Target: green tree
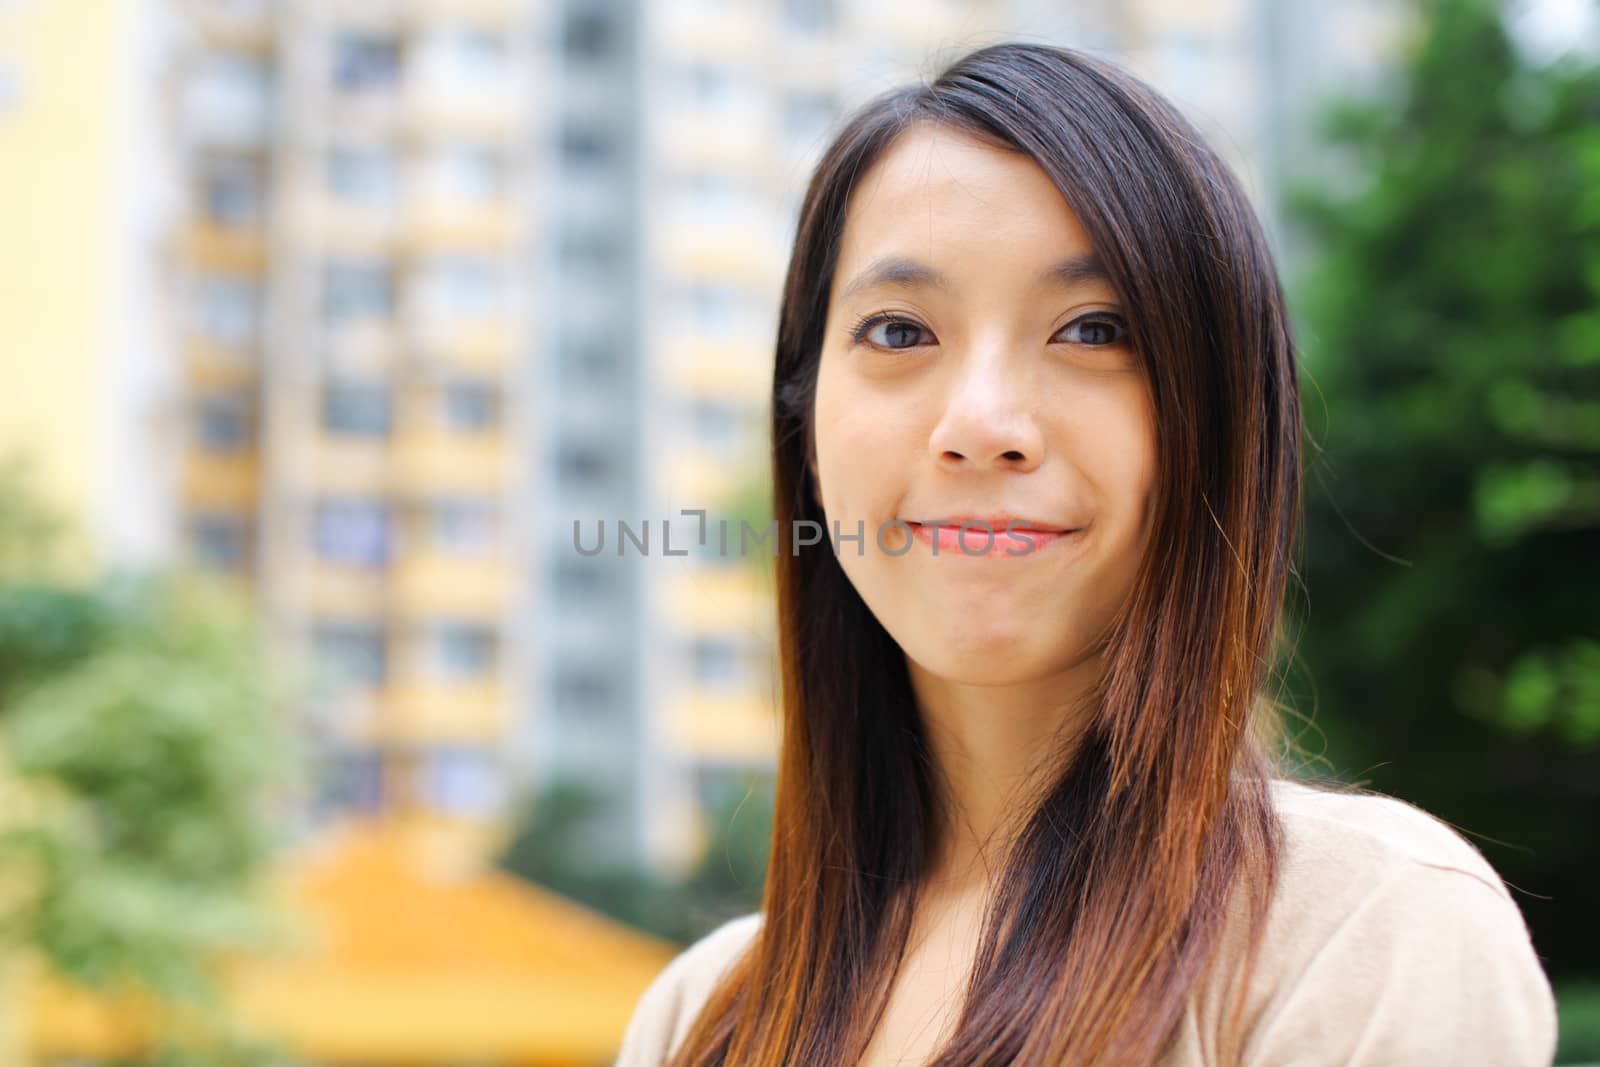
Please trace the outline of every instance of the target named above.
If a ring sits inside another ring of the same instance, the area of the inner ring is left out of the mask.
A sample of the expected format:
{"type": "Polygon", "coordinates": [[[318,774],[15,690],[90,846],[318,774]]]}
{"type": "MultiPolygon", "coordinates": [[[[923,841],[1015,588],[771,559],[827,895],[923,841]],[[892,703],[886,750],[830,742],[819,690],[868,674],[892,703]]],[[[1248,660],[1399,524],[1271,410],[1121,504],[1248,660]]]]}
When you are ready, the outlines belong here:
{"type": "Polygon", "coordinates": [[[704,856],[686,879],[668,880],[636,866],[609,866],[597,863],[587,845],[590,820],[605,800],[598,788],[576,780],[558,780],[540,792],[497,862],[502,869],[659,937],[683,943],[692,941],[725,920],[759,908],[767,863],[773,811],[770,776],[752,775],[745,788],[722,791],[714,798],[707,816],[709,840],[704,856]]]}
{"type": "Polygon", "coordinates": [[[1341,105],[1331,112],[1327,137],[1365,182],[1357,189],[1303,189],[1289,201],[1316,262],[1296,291],[1309,431],[1304,596],[1296,597],[1300,663],[1290,677],[1295,705],[1315,715],[1333,765],[1379,789],[1414,800],[1468,831],[1520,894],[1537,945],[1555,973],[1594,970],[1600,947],[1592,906],[1592,824],[1600,791],[1600,536],[1600,69],[1576,57],[1539,67],[1518,54],[1491,0],[1427,0],[1396,97],[1341,105]]]}
{"type": "Polygon", "coordinates": [[[212,975],[217,954],[272,945],[288,929],[266,902],[262,877],[278,844],[269,833],[272,790],[292,784],[298,764],[289,737],[279,729],[257,641],[243,606],[218,587],[181,574],[109,577],[82,585],[51,571],[52,538],[61,527],[28,495],[12,467],[0,482],[0,784],[5,796],[0,819],[0,947],[12,961],[35,958],[63,977],[94,989],[143,993],[166,1019],[160,1045],[138,1063],[262,1063],[271,1051],[230,1020],[212,975]]]}

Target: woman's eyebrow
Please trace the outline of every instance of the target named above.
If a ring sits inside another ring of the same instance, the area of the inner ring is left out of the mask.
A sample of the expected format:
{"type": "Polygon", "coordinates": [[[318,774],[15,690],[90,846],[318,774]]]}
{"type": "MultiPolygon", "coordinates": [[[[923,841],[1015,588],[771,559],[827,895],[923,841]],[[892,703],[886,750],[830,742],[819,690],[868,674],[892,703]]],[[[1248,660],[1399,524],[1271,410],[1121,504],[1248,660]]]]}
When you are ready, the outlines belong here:
{"type": "MultiPolygon", "coordinates": [[[[847,284],[840,293],[841,302],[869,288],[886,285],[904,288],[930,287],[948,290],[950,286],[949,278],[936,269],[906,257],[888,256],[876,260],[847,284]]],[[[1051,284],[1066,287],[1097,282],[1109,282],[1109,275],[1093,251],[1071,256],[1041,272],[1037,285],[1051,284]]]]}

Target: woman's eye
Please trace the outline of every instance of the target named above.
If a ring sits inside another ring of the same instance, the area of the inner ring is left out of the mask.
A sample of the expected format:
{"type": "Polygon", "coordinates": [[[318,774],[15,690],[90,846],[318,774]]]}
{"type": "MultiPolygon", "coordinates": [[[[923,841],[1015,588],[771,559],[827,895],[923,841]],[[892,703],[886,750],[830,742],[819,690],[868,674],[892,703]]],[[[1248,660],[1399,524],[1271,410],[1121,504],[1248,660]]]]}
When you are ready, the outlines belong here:
{"type": "Polygon", "coordinates": [[[1119,319],[1108,317],[1083,317],[1067,325],[1063,333],[1070,342],[1096,347],[1101,347],[1119,344],[1126,340],[1127,328],[1119,319]]]}
{"type": "MultiPolygon", "coordinates": [[[[907,349],[918,345],[920,335],[927,333],[926,329],[912,320],[896,317],[877,316],[868,318],[853,330],[853,339],[858,343],[870,343],[876,347],[889,350],[907,349]]],[[[1067,325],[1058,336],[1067,342],[1092,347],[1110,347],[1124,344],[1127,339],[1127,326],[1118,316],[1100,314],[1083,317],[1067,325]]]]}
{"type": "Polygon", "coordinates": [[[919,333],[923,331],[922,327],[911,320],[896,318],[880,318],[864,324],[856,333],[857,341],[866,340],[882,348],[895,349],[914,347],[919,333]]]}

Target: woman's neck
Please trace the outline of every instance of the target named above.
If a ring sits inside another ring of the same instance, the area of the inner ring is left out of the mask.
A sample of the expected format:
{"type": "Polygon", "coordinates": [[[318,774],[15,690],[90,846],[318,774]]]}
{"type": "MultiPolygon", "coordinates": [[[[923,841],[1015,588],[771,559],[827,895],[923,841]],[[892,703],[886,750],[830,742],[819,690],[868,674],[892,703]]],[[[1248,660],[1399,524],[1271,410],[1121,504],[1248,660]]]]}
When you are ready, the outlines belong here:
{"type": "Polygon", "coordinates": [[[1001,685],[973,685],[933,676],[908,659],[908,667],[925,734],[940,775],[946,813],[936,829],[934,847],[924,884],[948,892],[968,892],[987,885],[1002,870],[1009,848],[1049,784],[1059,772],[1086,724],[1087,694],[1101,667],[1097,657],[1084,660],[1051,677],[1001,685]]]}

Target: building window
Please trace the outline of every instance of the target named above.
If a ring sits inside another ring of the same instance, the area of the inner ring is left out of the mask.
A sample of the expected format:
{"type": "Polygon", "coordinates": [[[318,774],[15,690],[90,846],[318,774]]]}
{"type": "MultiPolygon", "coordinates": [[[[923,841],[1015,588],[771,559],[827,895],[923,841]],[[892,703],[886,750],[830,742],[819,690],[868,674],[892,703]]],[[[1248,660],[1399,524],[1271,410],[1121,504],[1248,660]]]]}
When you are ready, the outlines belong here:
{"type": "Polygon", "coordinates": [[[323,392],[322,425],[329,433],[376,437],[384,437],[390,434],[392,427],[392,388],[382,385],[333,384],[326,387],[323,392]]]}
{"type": "MultiPolygon", "coordinates": [[[[580,557],[562,557],[554,568],[554,590],[557,597],[564,601],[581,600],[596,596],[605,591],[607,573],[604,568],[591,559],[580,557]]],[[[585,523],[586,537],[588,524],[585,523]]]]}
{"type": "Polygon", "coordinates": [[[605,385],[615,381],[620,371],[619,361],[615,350],[602,340],[568,340],[561,356],[561,365],[564,375],[575,383],[594,385],[605,385]]]}
{"type": "Polygon", "coordinates": [[[783,0],[782,13],[785,28],[796,32],[812,34],[825,31],[833,25],[835,16],[833,0],[783,0]]]}
{"type": "Polygon", "coordinates": [[[395,300],[393,270],[387,263],[336,262],[327,265],[324,277],[325,312],[330,323],[336,324],[359,318],[387,318],[392,314],[395,300]]]}
{"type": "Polygon", "coordinates": [[[234,346],[248,346],[255,340],[259,318],[259,288],[253,281],[222,275],[207,275],[198,280],[197,293],[200,333],[209,339],[220,344],[234,346]]]}
{"type": "Polygon", "coordinates": [[[503,775],[499,769],[494,751],[488,748],[450,745],[429,747],[425,753],[421,770],[424,799],[432,807],[448,814],[471,817],[482,817],[494,814],[500,809],[505,795],[503,775]]]}
{"type": "Polygon", "coordinates": [[[427,158],[426,180],[430,189],[444,200],[465,203],[486,203],[503,197],[506,187],[506,164],[503,155],[491,147],[463,142],[453,142],[440,147],[427,158]]]}
{"type": "Polygon", "coordinates": [[[604,164],[610,160],[613,149],[612,141],[607,132],[592,126],[569,124],[563,127],[561,138],[561,150],[566,163],[577,168],[589,168],[604,164]]]}
{"type": "Polygon", "coordinates": [[[361,567],[382,567],[390,561],[392,549],[392,521],[388,509],[382,501],[371,499],[346,498],[319,501],[316,507],[316,548],[319,558],[330,563],[361,567]]]}
{"type": "Polygon", "coordinates": [[[467,320],[494,318],[503,314],[508,294],[508,285],[503,263],[481,257],[453,255],[431,259],[420,266],[416,278],[419,299],[424,305],[423,315],[438,321],[467,320]]]}
{"type": "Polygon", "coordinates": [[[698,170],[684,173],[676,183],[677,210],[698,220],[721,222],[734,217],[740,204],[747,199],[736,178],[727,172],[698,170]]]}
{"type": "Polygon", "coordinates": [[[202,58],[184,87],[186,119],[191,131],[202,139],[215,144],[256,145],[268,131],[272,90],[272,72],[265,62],[243,54],[213,51],[202,58]]]}
{"type": "Polygon", "coordinates": [[[399,199],[398,169],[394,152],[388,149],[344,146],[333,149],[328,158],[328,186],[337,199],[354,204],[373,206],[391,206],[399,199]]]}
{"type": "Polygon", "coordinates": [[[373,748],[351,751],[344,751],[328,757],[324,760],[319,805],[324,813],[339,811],[351,811],[371,813],[381,810],[383,801],[384,760],[381,752],[373,748]]]}
{"type": "Polygon", "coordinates": [[[830,129],[840,112],[837,99],[831,94],[816,92],[793,92],[785,96],[782,105],[782,122],[785,135],[792,139],[808,143],[817,141],[830,129]]]}
{"type": "Polygon", "coordinates": [[[506,288],[504,272],[499,264],[481,259],[462,257],[439,261],[434,267],[444,310],[447,316],[466,318],[493,316],[502,312],[506,288]]]}
{"type": "Polygon", "coordinates": [[[612,15],[608,12],[588,10],[568,12],[565,24],[563,46],[569,56],[585,61],[596,62],[606,59],[614,47],[615,25],[612,15]]]}
{"type": "Polygon", "coordinates": [[[614,694],[611,674],[601,666],[568,666],[559,670],[555,684],[557,702],[565,710],[575,711],[602,707],[610,702],[614,694]]]}
{"type": "Polygon", "coordinates": [[[480,558],[492,555],[498,548],[500,537],[499,510],[493,501],[468,498],[445,498],[435,502],[432,507],[432,540],[447,555],[480,558]]]}
{"type": "Polygon", "coordinates": [[[741,415],[740,406],[725,400],[709,397],[699,397],[690,402],[688,414],[693,439],[701,448],[720,452],[743,443],[744,420],[741,415]]]}
{"type": "Polygon", "coordinates": [[[189,520],[189,539],[194,557],[202,566],[223,571],[236,571],[244,567],[248,545],[248,520],[240,515],[218,513],[194,514],[189,520]]]}
{"type": "Polygon", "coordinates": [[[741,301],[738,293],[729,286],[708,283],[695,283],[688,286],[685,296],[687,304],[698,329],[709,335],[726,336],[732,333],[737,323],[741,301]]]}
{"type": "Polygon", "coordinates": [[[693,105],[699,108],[712,111],[727,109],[740,99],[740,85],[733,72],[727,67],[712,63],[696,63],[683,68],[681,75],[685,95],[693,105]]]}
{"type": "Polygon", "coordinates": [[[490,627],[475,623],[443,623],[434,628],[432,647],[432,659],[433,673],[441,679],[455,681],[478,680],[490,673],[494,655],[494,633],[490,627]]]}
{"type": "Polygon", "coordinates": [[[339,90],[347,92],[359,92],[385,89],[397,85],[400,74],[400,46],[398,38],[349,30],[338,33],[334,41],[333,73],[334,83],[339,90]]]}
{"type": "Polygon", "coordinates": [[[748,679],[748,663],[743,647],[728,639],[713,637],[700,637],[691,642],[691,673],[695,684],[715,689],[737,688],[748,679]]]}
{"type": "Polygon", "coordinates": [[[248,398],[239,396],[209,396],[201,399],[197,407],[197,437],[201,445],[209,451],[231,452],[241,450],[251,439],[251,415],[248,398]]]}
{"type": "Polygon", "coordinates": [[[446,386],[442,395],[443,424],[451,431],[461,433],[477,433],[485,431],[498,424],[500,416],[500,392],[491,384],[479,382],[455,382],[446,386]]]}
{"type": "Polygon", "coordinates": [[[607,480],[611,472],[611,464],[604,450],[597,446],[570,444],[560,449],[557,461],[558,475],[564,483],[575,486],[602,483],[607,480]]]}
{"type": "Polygon", "coordinates": [[[492,31],[470,26],[455,26],[435,33],[430,38],[427,46],[438,64],[443,78],[451,83],[497,82],[507,73],[509,54],[505,37],[492,31]]]}
{"type": "Polygon", "coordinates": [[[363,622],[321,622],[314,627],[312,638],[314,660],[319,674],[336,684],[356,684],[372,687],[383,685],[389,668],[384,628],[380,624],[363,622]]]}
{"type": "Polygon", "coordinates": [[[210,221],[226,226],[247,226],[259,223],[263,218],[265,193],[262,169],[255,161],[241,157],[211,157],[201,164],[199,176],[200,196],[206,216],[210,221]]]}
{"type": "Polygon", "coordinates": [[[562,230],[559,243],[559,257],[568,266],[602,273],[612,271],[617,267],[621,252],[616,236],[609,232],[589,227],[573,227],[562,230]]]}

